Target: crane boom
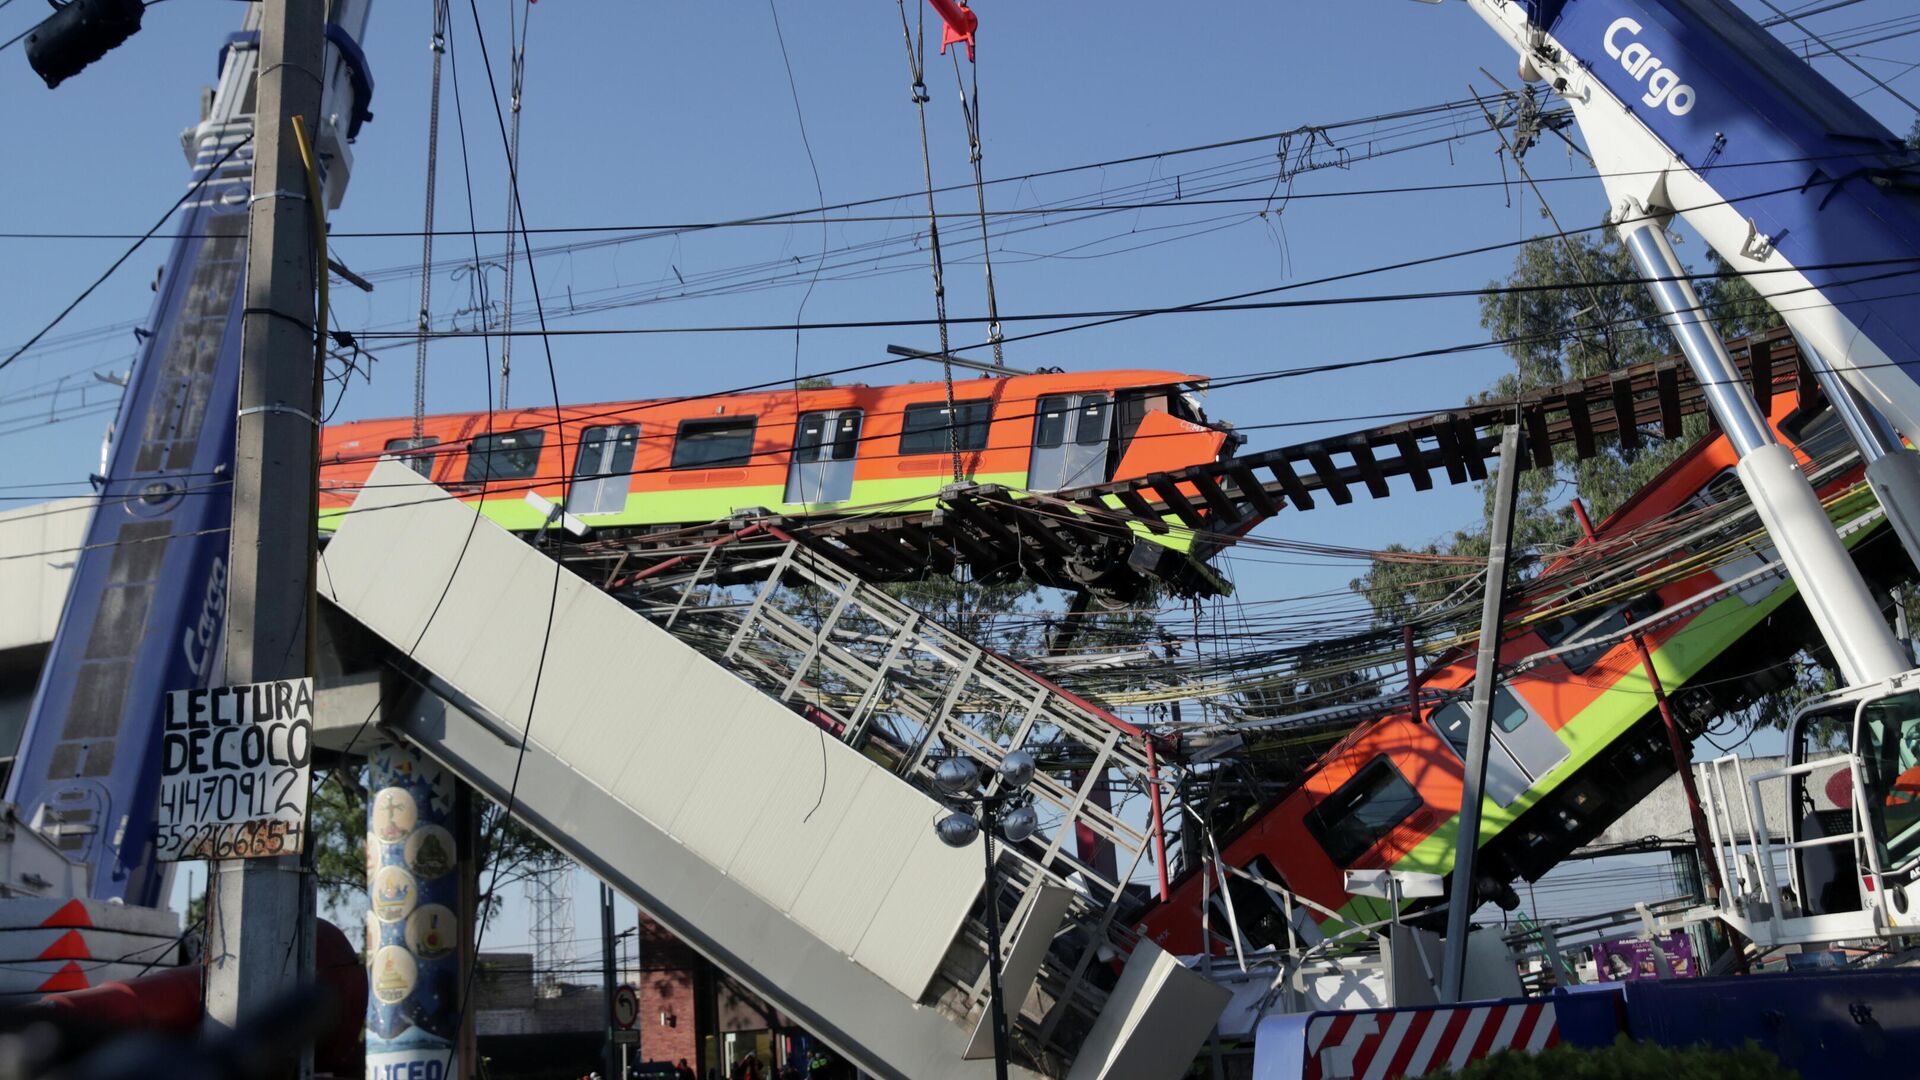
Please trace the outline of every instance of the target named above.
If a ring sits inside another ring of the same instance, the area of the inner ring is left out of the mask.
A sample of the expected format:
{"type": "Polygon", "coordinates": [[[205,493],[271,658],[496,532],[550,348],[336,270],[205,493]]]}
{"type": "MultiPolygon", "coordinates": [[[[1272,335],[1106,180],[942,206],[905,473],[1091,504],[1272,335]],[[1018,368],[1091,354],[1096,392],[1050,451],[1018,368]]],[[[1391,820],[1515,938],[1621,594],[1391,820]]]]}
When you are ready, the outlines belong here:
{"type": "MultiPolygon", "coordinates": [[[[238,386],[240,331],[251,173],[252,87],[256,73],[258,11],[249,10],[243,28],[222,47],[219,84],[200,124],[183,135],[192,183],[106,453],[99,498],[5,791],[21,817],[87,872],[89,897],[150,907],[164,903],[165,874],[153,857],[161,708],[168,691],[213,685],[219,679],[238,386]]],[[[371,84],[358,44],[371,0],[344,0],[329,25],[321,147],[329,205],[338,205],[351,165],[348,143],[367,113],[371,84]]]]}

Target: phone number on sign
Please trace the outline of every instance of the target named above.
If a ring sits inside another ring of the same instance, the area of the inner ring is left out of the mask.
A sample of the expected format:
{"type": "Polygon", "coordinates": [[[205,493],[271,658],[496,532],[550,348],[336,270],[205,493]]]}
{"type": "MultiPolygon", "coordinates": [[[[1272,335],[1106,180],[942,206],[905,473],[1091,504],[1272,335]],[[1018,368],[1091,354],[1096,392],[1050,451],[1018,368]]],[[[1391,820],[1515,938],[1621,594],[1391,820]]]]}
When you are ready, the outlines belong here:
{"type": "Polygon", "coordinates": [[[263,819],[242,822],[199,825],[163,825],[159,831],[158,844],[161,857],[171,859],[217,859],[259,857],[296,853],[299,849],[300,831],[298,823],[272,819],[263,819]]]}

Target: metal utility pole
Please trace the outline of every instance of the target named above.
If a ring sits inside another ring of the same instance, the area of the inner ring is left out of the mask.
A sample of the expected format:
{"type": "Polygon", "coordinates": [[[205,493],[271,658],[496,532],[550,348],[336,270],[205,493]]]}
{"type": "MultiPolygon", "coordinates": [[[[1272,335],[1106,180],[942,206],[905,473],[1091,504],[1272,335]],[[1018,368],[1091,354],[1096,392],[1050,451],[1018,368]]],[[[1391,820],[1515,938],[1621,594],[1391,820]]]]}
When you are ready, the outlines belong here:
{"type": "Polygon", "coordinates": [[[1628,199],[1619,203],[1614,218],[1623,242],[1686,357],[1714,417],[1739,456],[1736,470],[1767,532],[1836,661],[1845,686],[1857,686],[1898,675],[1910,665],[1903,647],[1897,642],[1794,455],[1776,437],[1706,315],[1665,232],[1662,221],[1644,204],[1628,199]]]}
{"type": "MultiPolygon", "coordinates": [[[[226,629],[226,682],[234,685],[308,675],[316,471],[315,258],[314,212],[291,119],[302,116],[309,132],[319,128],[326,5],[292,0],[265,0],[262,14],[244,308],[226,629]]],[[[214,861],[211,865],[206,1010],[209,1025],[230,1028],[247,1023],[313,976],[313,896],[299,856],[214,861]]],[[[311,1071],[311,1047],[303,1054],[302,1076],[311,1071]]]]}
{"type": "Polygon", "coordinates": [[[623,1074],[620,1065],[621,1046],[615,1038],[617,1028],[615,1009],[616,973],[613,890],[603,882],[600,886],[600,911],[603,953],[602,969],[604,996],[603,1006],[605,1038],[603,1050],[603,1077],[607,1080],[618,1080],[623,1074]]]}
{"type": "Polygon", "coordinates": [[[1441,1003],[1459,1002],[1463,983],[1469,918],[1474,908],[1474,878],[1490,732],[1490,708],[1497,676],[1497,664],[1506,595],[1507,571],[1519,467],[1520,418],[1516,415],[1503,430],[1490,532],[1490,544],[1471,712],[1456,852],[1448,904],[1441,1003]]]}

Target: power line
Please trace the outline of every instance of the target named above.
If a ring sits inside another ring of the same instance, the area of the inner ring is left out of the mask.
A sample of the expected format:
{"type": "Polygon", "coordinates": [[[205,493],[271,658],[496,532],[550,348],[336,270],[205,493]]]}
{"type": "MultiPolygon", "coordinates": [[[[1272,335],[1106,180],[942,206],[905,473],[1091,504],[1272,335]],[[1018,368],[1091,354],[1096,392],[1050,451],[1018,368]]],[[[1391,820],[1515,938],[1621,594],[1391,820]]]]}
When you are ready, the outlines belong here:
{"type": "Polygon", "coordinates": [[[104,271],[38,332],[0,361],[0,370],[5,369],[61,322],[116,271],[184,205],[196,196],[238,149],[253,140],[250,133],[229,147],[195,179],[186,192],[169,207],[163,215],[104,271]]]}
{"type": "MultiPolygon", "coordinates": [[[[1920,262],[1920,255],[1882,259],[1841,261],[1745,271],[1707,271],[1696,274],[1603,279],[1590,282],[1561,282],[1249,302],[1238,298],[1267,295],[1374,272],[1365,271],[1239,293],[1227,297],[1168,306],[1084,310],[1000,315],[1002,322],[1034,322],[1076,319],[1128,319],[1171,314],[1194,314],[1394,303],[1481,296],[1535,294],[1577,289],[1647,285],[1678,280],[1879,267],[1910,266],[1920,262]]],[[[921,318],[874,319],[752,324],[714,324],[656,327],[605,327],[513,331],[513,335],[545,338],[648,335],[747,333],[929,327],[942,320],[921,318]]],[[[439,339],[500,336],[493,330],[444,330],[430,333],[439,339]]],[[[355,337],[370,340],[397,339],[411,340],[416,336],[405,331],[357,331],[355,337]]],[[[990,321],[987,316],[948,316],[946,322],[980,324],[990,321]]],[[[1453,254],[1399,264],[1397,269],[1460,256],[1453,254]]],[[[1904,269],[1885,276],[1901,276],[1914,271],[1904,269]]],[[[987,343],[950,350],[987,347],[987,343]]],[[[1504,244],[1478,250],[1498,250],[1504,244]]]]}

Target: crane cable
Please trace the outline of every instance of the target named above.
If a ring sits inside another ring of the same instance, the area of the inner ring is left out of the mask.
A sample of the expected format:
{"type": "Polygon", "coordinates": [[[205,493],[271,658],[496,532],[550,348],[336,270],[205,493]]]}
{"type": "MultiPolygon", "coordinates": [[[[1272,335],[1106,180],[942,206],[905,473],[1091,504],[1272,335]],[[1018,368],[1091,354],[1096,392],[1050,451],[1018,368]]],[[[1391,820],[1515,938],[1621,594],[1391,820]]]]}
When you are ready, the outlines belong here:
{"type": "Polygon", "coordinates": [[[917,47],[905,10],[905,0],[895,0],[899,10],[911,77],[911,96],[917,110],[928,207],[928,236],[941,361],[944,379],[947,428],[955,484],[963,482],[964,474],[959,442],[959,419],[955,401],[940,238],[924,105],[931,99],[924,80],[924,50],[925,42],[924,9],[920,10],[920,33],[917,47]]]}
{"type": "Polygon", "coordinates": [[[447,14],[446,4],[444,0],[434,4],[432,44],[432,64],[426,172],[424,190],[424,213],[422,263],[411,435],[411,443],[417,446],[423,437],[426,406],[427,359],[430,335],[430,312],[437,167],[437,154],[442,76],[442,64],[446,46],[447,14]]]}
{"type": "Polygon", "coordinates": [[[982,253],[988,317],[988,336],[992,347],[995,367],[1004,367],[1003,332],[998,315],[985,202],[980,129],[977,61],[973,55],[973,43],[969,41],[969,67],[972,79],[971,97],[961,76],[958,47],[951,50],[958,96],[967,132],[982,241],[982,253]]]}
{"type": "MultiPolygon", "coordinates": [[[[502,305],[503,311],[503,334],[499,378],[499,407],[503,412],[509,408],[510,363],[512,343],[514,274],[517,239],[515,231],[517,206],[514,194],[510,189],[508,197],[502,305]]],[[[520,143],[521,113],[527,31],[532,4],[530,0],[523,7],[521,26],[516,41],[512,35],[511,8],[509,12],[510,51],[510,94],[509,98],[510,128],[508,163],[510,170],[517,170],[520,143]]]]}

